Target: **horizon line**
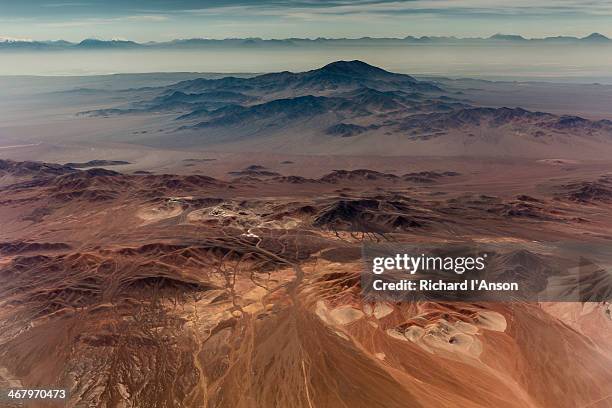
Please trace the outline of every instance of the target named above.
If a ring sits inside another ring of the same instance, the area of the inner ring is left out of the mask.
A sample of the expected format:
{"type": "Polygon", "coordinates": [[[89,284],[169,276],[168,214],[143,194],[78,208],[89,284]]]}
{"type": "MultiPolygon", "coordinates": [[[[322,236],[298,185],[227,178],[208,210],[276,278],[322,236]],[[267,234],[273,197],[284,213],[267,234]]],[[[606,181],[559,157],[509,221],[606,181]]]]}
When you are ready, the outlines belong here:
{"type": "Polygon", "coordinates": [[[436,39],[441,40],[445,39],[452,40],[475,40],[530,41],[563,39],[572,40],[585,40],[592,39],[612,41],[612,38],[598,32],[594,32],[583,37],[570,35],[563,35],[540,37],[526,37],[520,34],[499,32],[488,36],[461,37],[450,35],[425,35],[421,36],[409,35],[401,37],[390,37],[386,36],[380,37],[371,36],[349,37],[287,37],[283,38],[249,37],[228,37],[222,38],[200,37],[192,37],[176,38],[163,41],[136,41],[123,38],[111,38],[107,39],[98,37],[87,37],[79,41],[71,41],[60,38],[56,39],[37,40],[31,39],[0,36],[0,44],[37,44],[46,44],[61,43],[73,45],[77,45],[92,42],[135,44],[145,46],[150,45],[169,44],[174,42],[189,41],[301,41],[317,41],[368,40],[419,40],[436,39]]]}

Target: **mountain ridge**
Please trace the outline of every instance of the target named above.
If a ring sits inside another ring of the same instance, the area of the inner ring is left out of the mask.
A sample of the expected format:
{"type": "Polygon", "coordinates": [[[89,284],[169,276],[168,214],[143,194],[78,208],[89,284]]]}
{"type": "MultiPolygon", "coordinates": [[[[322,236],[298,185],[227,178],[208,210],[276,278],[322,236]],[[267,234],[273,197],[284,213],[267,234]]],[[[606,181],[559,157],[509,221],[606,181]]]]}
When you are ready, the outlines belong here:
{"type": "Polygon", "coordinates": [[[154,145],[178,145],[182,147],[216,146],[220,148],[277,150],[300,149],[315,154],[329,150],[363,154],[376,150],[379,155],[393,155],[412,152],[422,155],[477,155],[494,156],[508,154],[523,156],[553,157],[576,154],[576,145],[583,152],[591,152],[598,157],[612,152],[612,120],[591,120],[569,114],[561,115],[525,109],[519,106],[482,106],[465,99],[462,93],[434,82],[418,80],[409,75],[390,72],[359,60],[345,61],[340,60],[306,72],[276,72],[244,78],[228,77],[217,79],[196,78],[157,88],[147,88],[143,93],[148,98],[120,107],[114,107],[87,113],[94,116],[175,113],[171,130],[162,135],[145,138],[154,145]]]}
{"type": "Polygon", "coordinates": [[[443,44],[454,45],[481,43],[510,43],[533,44],[545,43],[550,44],[560,43],[575,44],[612,44],[612,39],[600,33],[595,32],[583,37],[573,36],[555,36],[539,38],[529,38],[516,34],[509,34],[499,33],[486,37],[423,36],[419,37],[410,35],[402,38],[386,37],[336,38],[295,38],[277,39],[249,38],[230,38],[222,39],[200,38],[177,39],[164,42],[139,42],[127,40],[87,38],[77,42],[62,40],[34,40],[8,39],[0,40],[0,49],[86,50],[131,49],[139,48],[148,49],[182,48],[186,49],[227,46],[236,47],[270,46],[277,47],[293,47],[313,45],[328,45],[348,43],[390,43],[398,45],[405,44],[443,44]]]}

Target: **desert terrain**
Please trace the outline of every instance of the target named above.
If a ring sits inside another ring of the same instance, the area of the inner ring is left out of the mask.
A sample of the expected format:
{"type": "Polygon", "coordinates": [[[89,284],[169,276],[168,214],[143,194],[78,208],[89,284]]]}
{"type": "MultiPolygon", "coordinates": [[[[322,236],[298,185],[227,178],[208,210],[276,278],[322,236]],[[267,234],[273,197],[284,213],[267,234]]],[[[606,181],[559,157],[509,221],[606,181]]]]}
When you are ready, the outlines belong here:
{"type": "MultiPolygon", "coordinates": [[[[505,254],[503,268],[529,279],[547,279],[542,264],[567,243],[602,249],[597,266],[607,271],[612,265],[612,193],[612,111],[610,87],[424,78],[389,72],[359,61],[338,61],[308,72],[233,75],[162,74],[140,78],[135,87],[125,78],[44,79],[28,93],[6,87],[17,96],[3,99],[0,124],[0,388],[67,388],[69,407],[471,407],[612,407],[612,320],[609,294],[590,302],[390,302],[365,300],[361,294],[362,248],[367,242],[512,244],[517,249],[505,254]]],[[[29,406],[59,406],[38,401],[29,406]]]]}

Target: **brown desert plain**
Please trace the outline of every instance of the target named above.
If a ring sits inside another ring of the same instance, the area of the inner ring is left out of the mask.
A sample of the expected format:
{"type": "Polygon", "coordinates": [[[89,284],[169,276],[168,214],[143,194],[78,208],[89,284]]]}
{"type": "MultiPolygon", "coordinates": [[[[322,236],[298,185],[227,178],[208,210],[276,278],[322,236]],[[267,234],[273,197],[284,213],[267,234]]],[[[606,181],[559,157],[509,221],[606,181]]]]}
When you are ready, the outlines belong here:
{"type": "MultiPolygon", "coordinates": [[[[482,407],[595,408],[612,407],[612,323],[610,297],[593,302],[397,302],[364,300],[361,294],[362,246],[367,242],[512,244],[521,248],[507,257],[507,269],[526,264],[526,278],[539,276],[541,263],[560,243],[577,242],[602,249],[612,246],[612,123],[602,102],[611,97],[609,86],[587,91],[573,105],[550,96],[577,93],[579,85],[531,84],[527,108],[505,106],[504,97],[518,99],[521,84],[417,78],[388,72],[359,61],[340,61],[309,72],[225,77],[157,78],[142,88],[106,89],[50,81],[51,90],[14,100],[0,126],[0,388],[66,388],[67,402],[34,402],[5,406],[134,407],[482,407]],[[583,106],[601,106],[591,117],[583,106]],[[486,103],[498,95],[499,107],[486,103]]],[[[598,264],[610,269],[611,252],[598,264]]]]}

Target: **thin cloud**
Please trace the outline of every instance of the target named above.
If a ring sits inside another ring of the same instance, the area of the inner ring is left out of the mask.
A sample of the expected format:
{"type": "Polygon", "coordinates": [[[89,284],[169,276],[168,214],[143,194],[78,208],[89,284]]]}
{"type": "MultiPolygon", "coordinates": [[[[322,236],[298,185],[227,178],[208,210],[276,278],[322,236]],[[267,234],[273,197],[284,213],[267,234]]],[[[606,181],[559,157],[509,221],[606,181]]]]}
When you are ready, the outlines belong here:
{"type": "Polygon", "coordinates": [[[238,3],[205,7],[172,10],[176,13],[192,14],[204,16],[235,15],[283,16],[297,18],[312,18],[319,15],[329,15],[344,16],[358,14],[380,15],[415,14],[431,14],[443,16],[461,15],[466,16],[470,15],[479,16],[488,15],[511,16],[549,16],[575,14],[603,16],[612,14],[612,3],[608,2],[592,1],[588,3],[571,0],[561,1],[553,3],[549,1],[515,0],[510,4],[506,1],[472,0],[455,1],[451,0],[419,0],[395,1],[351,1],[321,2],[317,1],[285,2],[259,2],[255,4],[238,3]]]}
{"type": "Polygon", "coordinates": [[[169,20],[169,17],[164,15],[133,15],[129,16],[110,18],[87,18],[75,20],[53,22],[43,23],[44,26],[53,28],[72,27],[103,25],[107,25],[122,22],[161,22],[169,20]]]}
{"type": "Polygon", "coordinates": [[[48,8],[52,8],[71,7],[83,7],[90,6],[93,4],[89,3],[49,3],[45,4],[42,4],[41,7],[48,8]]]}
{"type": "Polygon", "coordinates": [[[169,20],[169,17],[165,15],[132,15],[134,16],[129,16],[121,18],[118,19],[121,20],[136,21],[151,22],[159,22],[169,20]]]}

